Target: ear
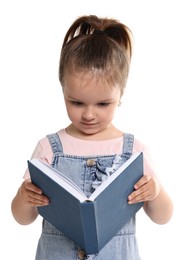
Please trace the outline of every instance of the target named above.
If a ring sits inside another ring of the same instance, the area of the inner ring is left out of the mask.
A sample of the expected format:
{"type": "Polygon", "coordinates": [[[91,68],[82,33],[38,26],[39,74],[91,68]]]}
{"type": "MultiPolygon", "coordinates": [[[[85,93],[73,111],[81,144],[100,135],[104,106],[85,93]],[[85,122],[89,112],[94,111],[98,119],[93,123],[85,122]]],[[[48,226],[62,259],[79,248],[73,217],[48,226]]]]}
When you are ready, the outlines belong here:
{"type": "Polygon", "coordinates": [[[120,107],[122,103],[121,100],[120,100],[118,104],[118,107],[120,107]]]}

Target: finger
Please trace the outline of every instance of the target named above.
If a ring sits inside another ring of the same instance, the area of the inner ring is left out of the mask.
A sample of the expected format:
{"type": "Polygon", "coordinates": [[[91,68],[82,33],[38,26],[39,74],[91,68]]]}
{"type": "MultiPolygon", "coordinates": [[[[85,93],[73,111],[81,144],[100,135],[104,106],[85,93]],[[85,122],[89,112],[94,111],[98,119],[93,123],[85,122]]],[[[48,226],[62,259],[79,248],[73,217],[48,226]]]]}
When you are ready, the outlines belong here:
{"type": "Polygon", "coordinates": [[[144,194],[142,193],[146,192],[147,188],[148,189],[145,184],[141,186],[137,189],[132,192],[128,197],[129,200],[132,200],[141,194],[144,194]]]}
{"type": "Polygon", "coordinates": [[[44,196],[46,195],[41,195],[37,193],[33,192],[29,190],[29,191],[26,195],[25,197],[24,195],[24,202],[27,204],[36,206],[43,205],[47,205],[49,204],[49,200],[48,197],[44,196]]]}
{"type": "Polygon", "coordinates": [[[150,194],[147,192],[143,192],[145,193],[142,193],[130,200],[127,202],[130,204],[142,202],[149,201],[150,199],[150,194]]]}
{"type": "Polygon", "coordinates": [[[41,200],[32,199],[30,198],[29,202],[28,200],[28,205],[31,206],[38,207],[42,206],[46,206],[49,205],[49,202],[39,201],[41,200]]]}
{"type": "Polygon", "coordinates": [[[135,189],[138,189],[142,186],[149,182],[151,178],[152,177],[148,175],[144,175],[134,186],[135,189]]]}
{"type": "Polygon", "coordinates": [[[43,193],[41,189],[37,186],[35,185],[31,182],[27,182],[25,185],[25,188],[36,193],[41,194],[43,193]]]}
{"type": "Polygon", "coordinates": [[[130,203],[134,203],[139,202],[152,200],[153,198],[153,192],[151,188],[150,190],[150,185],[148,185],[150,183],[143,185],[143,186],[129,195],[128,198],[130,203]]]}
{"type": "Polygon", "coordinates": [[[45,206],[49,204],[49,200],[47,199],[41,199],[30,197],[28,199],[28,204],[32,206],[45,206]]]}

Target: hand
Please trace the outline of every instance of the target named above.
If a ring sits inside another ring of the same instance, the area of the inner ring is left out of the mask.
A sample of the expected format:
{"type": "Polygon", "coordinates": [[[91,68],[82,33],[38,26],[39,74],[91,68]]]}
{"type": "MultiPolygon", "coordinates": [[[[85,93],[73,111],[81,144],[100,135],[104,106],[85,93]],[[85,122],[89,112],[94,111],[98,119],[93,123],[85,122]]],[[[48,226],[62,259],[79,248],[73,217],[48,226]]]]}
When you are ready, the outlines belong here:
{"type": "Polygon", "coordinates": [[[32,183],[30,179],[28,179],[23,182],[19,190],[22,201],[27,205],[32,206],[44,206],[49,204],[49,199],[45,196],[42,194],[42,190],[32,183]]]}
{"type": "Polygon", "coordinates": [[[145,175],[134,185],[134,189],[135,189],[128,197],[128,203],[131,204],[140,202],[151,201],[155,199],[159,194],[160,190],[160,186],[158,180],[155,178],[149,175],[145,175]]]}

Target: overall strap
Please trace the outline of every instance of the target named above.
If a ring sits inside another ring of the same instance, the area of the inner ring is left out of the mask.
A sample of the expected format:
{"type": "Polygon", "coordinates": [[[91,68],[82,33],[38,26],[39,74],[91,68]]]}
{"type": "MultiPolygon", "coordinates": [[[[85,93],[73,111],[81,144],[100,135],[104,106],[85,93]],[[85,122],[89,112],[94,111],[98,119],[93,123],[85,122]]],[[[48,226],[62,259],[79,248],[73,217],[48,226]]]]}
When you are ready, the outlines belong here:
{"type": "Polygon", "coordinates": [[[57,133],[53,133],[55,134],[51,134],[47,135],[47,137],[49,140],[54,156],[55,155],[59,153],[63,153],[63,149],[62,144],[59,137],[57,133]]]}
{"type": "Polygon", "coordinates": [[[128,133],[124,133],[124,137],[123,148],[122,152],[123,156],[127,157],[127,159],[131,157],[129,156],[131,156],[133,151],[134,137],[132,134],[128,133]]]}

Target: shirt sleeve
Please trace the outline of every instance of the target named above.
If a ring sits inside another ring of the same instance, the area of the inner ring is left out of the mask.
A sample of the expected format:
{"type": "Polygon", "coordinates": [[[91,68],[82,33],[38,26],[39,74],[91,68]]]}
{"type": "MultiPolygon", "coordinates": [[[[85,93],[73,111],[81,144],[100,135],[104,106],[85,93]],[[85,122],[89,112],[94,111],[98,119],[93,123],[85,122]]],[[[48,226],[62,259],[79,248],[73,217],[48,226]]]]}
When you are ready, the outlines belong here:
{"type": "MultiPolygon", "coordinates": [[[[37,143],[37,144],[32,154],[31,159],[34,158],[40,159],[41,160],[49,164],[51,164],[52,160],[52,156],[53,156],[52,150],[48,139],[46,137],[42,139],[37,143]]],[[[26,179],[30,178],[30,176],[28,168],[27,168],[23,176],[24,179],[26,179]]]]}
{"type": "Polygon", "coordinates": [[[151,157],[151,154],[149,149],[147,145],[142,143],[142,142],[138,141],[140,140],[135,139],[134,146],[134,151],[132,152],[143,152],[143,156],[144,160],[143,158],[144,175],[157,176],[157,175],[156,171],[155,166],[151,157]]]}

